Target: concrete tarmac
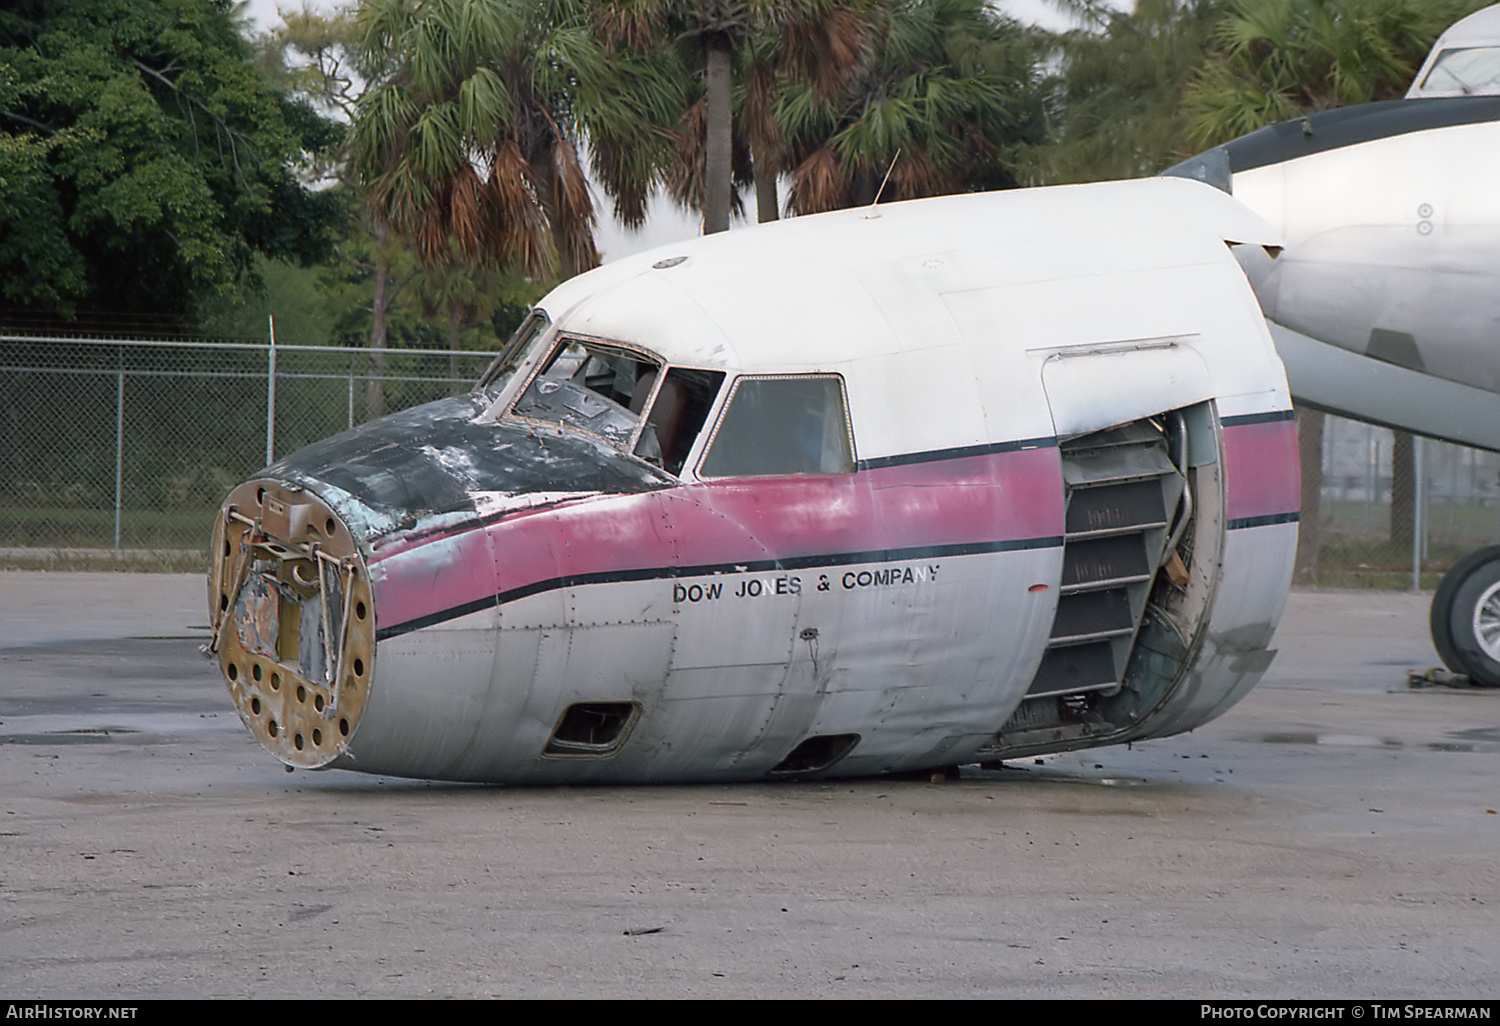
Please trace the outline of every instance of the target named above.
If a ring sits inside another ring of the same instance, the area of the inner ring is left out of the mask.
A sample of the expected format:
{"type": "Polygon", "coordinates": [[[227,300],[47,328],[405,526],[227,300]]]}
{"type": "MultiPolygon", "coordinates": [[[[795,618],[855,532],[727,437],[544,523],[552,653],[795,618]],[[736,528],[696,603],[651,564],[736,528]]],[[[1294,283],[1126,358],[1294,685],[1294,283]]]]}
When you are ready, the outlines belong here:
{"type": "Polygon", "coordinates": [[[1427,596],[1371,592],[1294,592],[1267,680],[1225,716],[1190,736],[1021,763],[942,784],[902,780],[699,787],[522,789],[409,782],[336,771],[286,773],[243,729],[213,666],[197,652],[208,636],[201,578],[165,575],[0,573],[0,999],[224,997],[1093,997],[1491,999],[1500,993],[1500,691],[1407,688],[1403,671],[1437,664],[1426,634],[1427,596]]]}

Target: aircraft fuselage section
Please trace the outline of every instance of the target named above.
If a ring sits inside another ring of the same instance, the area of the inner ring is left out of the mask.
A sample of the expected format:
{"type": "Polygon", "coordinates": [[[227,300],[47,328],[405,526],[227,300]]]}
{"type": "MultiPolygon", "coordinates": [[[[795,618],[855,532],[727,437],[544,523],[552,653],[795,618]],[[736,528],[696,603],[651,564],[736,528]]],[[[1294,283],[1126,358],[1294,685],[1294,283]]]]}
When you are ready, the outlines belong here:
{"type": "MultiPolygon", "coordinates": [[[[1433,100],[1404,100],[1329,113],[1392,132],[1338,147],[1317,150],[1296,140],[1262,157],[1282,160],[1234,172],[1233,193],[1283,233],[1288,248],[1276,261],[1261,261],[1252,281],[1268,318],[1296,331],[1382,361],[1492,391],[1500,391],[1500,362],[1493,358],[1500,325],[1500,193],[1473,172],[1500,155],[1500,96],[1433,100]],[[1455,109],[1467,119],[1443,125],[1438,108],[1455,109]],[[1428,117],[1412,121],[1412,108],[1428,117]]],[[[1305,120],[1315,140],[1330,115],[1315,115],[1305,120]]],[[[1244,140],[1229,145],[1232,159],[1256,156],[1239,152],[1244,140]]]]}
{"type": "MultiPolygon", "coordinates": [[[[1091,746],[1189,729],[1231,706],[1265,669],[1296,541],[1296,429],[1264,324],[1224,240],[1265,231],[1249,222],[1217,230],[1212,218],[1238,216],[1211,191],[1184,183],[1138,183],[1130,195],[1187,212],[1176,220],[1145,209],[1120,230],[1152,255],[1143,268],[1120,266],[1116,241],[1101,242],[1096,191],[991,197],[885,207],[874,225],[815,219],[752,240],[802,254],[814,242],[829,268],[821,309],[780,311],[783,335],[825,322],[780,356],[749,353],[771,311],[744,310],[706,271],[738,254],[721,240],[703,240],[682,260],[611,269],[564,285],[475,393],[369,424],[288,457],[234,491],[219,529],[211,588],[217,650],[245,723],[283,762],[446,779],[519,782],[719,780],[886,773],[1091,746]],[[1063,256],[1057,214],[1083,202],[1079,306],[1053,308],[1063,256]],[[996,204],[1020,251],[982,255],[980,218],[996,204]],[[687,332],[660,308],[680,282],[687,332]],[[640,322],[642,293],[656,312],[656,349],[640,322]],[[817,344],[843,316],[863,329],[817,344]],[[1025,260],[1026,238],[1045,239],[1051,255],[1025,260]],[[1161,238],[1141,239],[1137,226],[1167,224],[1161,238]],[[934,233],[952,248],[924,258],[934,233]],[[1021,282],[995,266],[1014,258],[1021,282]]],[[[795,294],[806,274],[790,268],[786,292],[795,294]]],[[[742,265],[765,276],[766,254],[742,265]]]]}

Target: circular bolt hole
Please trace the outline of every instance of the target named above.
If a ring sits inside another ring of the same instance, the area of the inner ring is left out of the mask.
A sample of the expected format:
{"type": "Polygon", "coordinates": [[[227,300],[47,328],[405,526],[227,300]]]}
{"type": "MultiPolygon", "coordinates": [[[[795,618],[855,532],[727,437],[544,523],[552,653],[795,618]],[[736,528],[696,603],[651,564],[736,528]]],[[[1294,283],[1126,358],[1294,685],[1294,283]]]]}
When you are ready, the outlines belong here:
{"type": "Polygon", "coordinates": [[[303,750],[304,744],[303,735],[299,734],[294,735],[294,746],[299,751],[303,750]]]}
{"type": "Polygon", "coordinates": [[[226,672],[231,682],[237,681],[239,674],[239,669],[237,664],[232,662],[227,665],[226,672]]]}
{"type": "Polygon", "coordinates": [[[281,684],[280,678],[278,673],[273,672],[271,676],[271,687],[273,691],[278,691],[281,684]]]}
{"type": "Polygon", "coordinates": [[[296,698],[299,703],[305,703],[306,699],[306,691],[304,686],[298,685],[296,692],[296,698]]]}
{"type": "Polygon", "coordinates": [[[226,559],[231,553],[231,544],[227,537],[224,541],[223,550],[223,555],[226,559]]]}
{"type": "Polygon", "coordinates": [[[312,736],[314,747],[322,745],[322,737],[320,729],[314,729],[312,736]]]}
{"type": "Polygon", "coordinates": [[[325,700],[321,694],[315,694],[314,699],[315,711],[322,712],[325,706],[325,700]]]}
{"type": "Polygon", "coordinates": [[[364,666],[362,660],[356,656],[353,663],[353,669],[356,676],[361,678],[364,674],[364,666]]]}
{"type": "Polygon", "coordinates": [[[261,665],[257,663],[252,665],[251,673],[254,680],[258,682],[262,679],[263,673],[261,665]]]}
{"type": "Polygon", "coordinates": [[[367,612],[365,604],[361,601],[356,603],[356,618],[362,621],[366,619],[367,612]]]}
{"type": "Polygon", "coordinates": [[[342,736],[347,736],[349,732],[349,724],[347,718],[341,718],[339,722],[339,731],[342,736]]]}
{"type": "Polygon", "coordinates": [[[277,737],[279,730],[277,722],[273,719],[268,722],[268,732],[271,737],[277,737]]]}
{"type": "Polygon", "coordinates": [[[262,487],[257,489],[256,494],[256,498],[257,504],[264,505],[265,489],[262,487]]]}
{"type": "Polygon", "coordinates": [[[258,715],[260,714],[262,708],[261,703],[258,697],[253,697],[251,701],[251,709],[253,714],[258,715]]]}
{"type": "Polygon", "coordinates": [[[336,531],[336,522],[332,517],[326,519],[325,526],[327,536],[332,537],[336,531]]]}

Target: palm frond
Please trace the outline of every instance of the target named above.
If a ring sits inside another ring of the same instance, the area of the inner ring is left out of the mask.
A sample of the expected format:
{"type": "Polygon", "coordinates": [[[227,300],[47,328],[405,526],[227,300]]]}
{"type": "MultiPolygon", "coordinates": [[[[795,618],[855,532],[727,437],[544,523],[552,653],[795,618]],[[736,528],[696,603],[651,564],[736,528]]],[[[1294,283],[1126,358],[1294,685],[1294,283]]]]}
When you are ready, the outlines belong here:
{"type": "Polygon", "coordinates": [[[793,212],[800,214],[818,213],[833,210],[845,205],[849,182],[849,178],[844,169],[844,162],[831,146],[822,146],[798,165],[793,174],[790,202],[793,212]]]}
{"type": "Polygon", "coordinates": [[[558,222],[551,225],[559,249],[558,257],[563,273],[573,275],[598,265],[598,254],[593,241],[595,214],[590,188],[575,147],[569,140],[560,138],[555,141],[552,153],[552,179],[554,183],[553,209],[557,211],[558,222]]]}

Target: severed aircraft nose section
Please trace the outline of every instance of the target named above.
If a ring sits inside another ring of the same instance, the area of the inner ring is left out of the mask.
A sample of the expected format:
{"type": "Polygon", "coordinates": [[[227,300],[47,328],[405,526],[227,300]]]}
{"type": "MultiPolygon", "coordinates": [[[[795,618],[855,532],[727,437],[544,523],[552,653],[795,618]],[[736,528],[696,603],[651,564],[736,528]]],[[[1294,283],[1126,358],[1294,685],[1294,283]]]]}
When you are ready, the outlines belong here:
{"type": "Polygon", "coordinates": [[[1232,705],[1265,670],[1296,543],[1296,441],[1284,375],[1243,272],[1224,241],[1273,246],[1278,237],[1229,198],[1198,184],[1156,180],[884,205],[878,218],[847,212],[684,245],[687,258],[645,254],[572,280],[550,294],[471,391],[380,418],[285,456],[231,492],[216,528],[209,596],[215,654],[244,723],[282,763],[434,779],[521,784],[701,782],[898,773],[1123,742],[1189,730],[1232,705]]]}
{"type": "Polygon", "coordinates": [[[374,612],[366,564],[347,525],[329,505],[304,490],[271,480],[259,479],[241,484],[228,496],[215,530],[209,596],[213,637],[210,648],[216,656],[242,720],[262,745],[290,767],[315,768],[329,764],[345,749],[361,718],[371,681],[375,649],[374,612]]]}

